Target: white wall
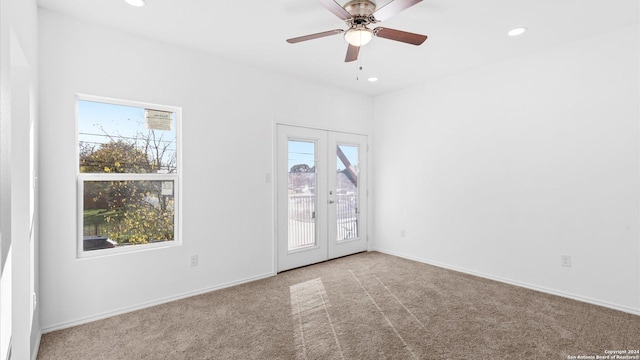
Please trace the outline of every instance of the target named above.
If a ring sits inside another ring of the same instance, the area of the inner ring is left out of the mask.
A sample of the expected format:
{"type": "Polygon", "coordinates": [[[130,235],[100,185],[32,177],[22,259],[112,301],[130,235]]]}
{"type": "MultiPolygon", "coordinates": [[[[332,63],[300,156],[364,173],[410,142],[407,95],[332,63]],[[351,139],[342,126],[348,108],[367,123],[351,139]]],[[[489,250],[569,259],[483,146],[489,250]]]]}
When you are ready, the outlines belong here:
{"type": "Polygon", "coordinates": [[[70,325],[199,291],[272,274],[274,270],[273,232],[273,184],[265,184],[265,174],[273,171],[273,130],[275,121],[354,132],[367,133],[372,106],[371,98],[281,77],[227,62],[206,54],[97,27],[40,9],[41,117],[41,226],[42,326],[45,331],[70,325]],[[76,259],[76,153],[74,111],[76,93],[81,93],[183,107],[183,246],[81,260],[76,259]],[[199,254],[199,267],[188,267],[191,254],[199,254]]]}
{"type": "Polygon", "coordinates": [[[376,161],[372,176],[376,181],[374,217],[375,248],[386,252],[564,295],[640,314],[639,167],[639,28],[635,26],[493,65],[431,83],[376,98],[372,148],[376,161]],[[561,254],[572,256],[572,268],[560,267],[561,254]],[[400,237],[403,228],[407,236],[400,237]]]}
{"type": "Polygon", "coordinates": [[[37,96],[38,89],[37,64],[37,9],[35,0],[5,0],[0,3],[0,137],[1,141],[0,160],[0,241],[1,245],[0,272],[0,358],[6,358],[11,340],[12,358],[28,359],[35,356],[39,342],[40,330],[38,308],[33,308],[32,293],[38,293],[37,240],[36,214],[35,209],[36,193],[32,185],[37,158],[35,147],[37,132],[37,96]]]}

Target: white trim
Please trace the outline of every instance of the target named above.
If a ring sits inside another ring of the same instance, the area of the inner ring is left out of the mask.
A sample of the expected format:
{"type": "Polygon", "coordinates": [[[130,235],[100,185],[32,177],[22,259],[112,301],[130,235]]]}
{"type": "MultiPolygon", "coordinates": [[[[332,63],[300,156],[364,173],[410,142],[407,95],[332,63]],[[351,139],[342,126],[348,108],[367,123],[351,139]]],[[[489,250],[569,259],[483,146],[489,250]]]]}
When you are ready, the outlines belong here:
{"type": "Polygon", "coordinates": [[[173,247],[182,245],[182,240],[180,231],[181,227],[178,218],[178,210],[174,211],[174,239],[155,243],[121,246],[114,248],[86,251],[83,248],[83,241],[84,225],[83,220],[84,198],[84,181],[108,181],[113,180],[117,181],[121,180],[136,181],[158,181],[169,180],[174,182],[174,202],[176,209],[180,208],[181,200],[178,194],[180,187],[180,182],[177,174],[79,174],[77,182],[77,231],[76,260],[100,257],[118,254],[136,252],[162,248],[173,247]]]}
{"type": "Polygon", "coordinates": [[[31,360],[37,360],[37,356],[38,356],[41,339],[43,334],[42,330],[39,330],[37,334],[35,345],[33,349],[31,349],[31,360]]]}
{"type": "Polygon", "coordinates": [[[181,115],[181,107],[169,105],[165,105],[146,102],[128,100],[116,98],[107,97],[91,95],[87,94],[77,93],[76,95],[77,101],[80,100],[110,104],[122,105],[126,106],[142,108],[149,108],[151,107],[156,110],[160,110],[169,112],[173,112],[177,114],[181,115]]]}
{"type": "Polygon", "coordinates": [[[275,272],[271,272],[225,283],[218,285],[184,293],[178,295],[166,297],[132,306],[125,307],[114,311],[106,312],[96,315],[65,322],[42,328],[42,334],[46,334],[51,332],[68,328],[128,313],[175,301],[227,288],[255,281],[271,277],[276,275],[275,272]]]}
{"type": "Polygon", "coordinates": [[[77,188],[77,203],[76,207],[77,231],[76,260],[84,259],[163,248],[178,246],[182,246],[182,125],[182,108],[175,106],[128,100],[84,94],[77,93],[75,105],[75,133],[77,188]],[[80,173],[79,140],[79,101],[86,101],[148,109],[160,110],[174,113],[175,117],[176,151],[176,172],[167,174],[155,174],[127,173],[123,174],[111,173],[80,173]],[[108,181],[111,180],[141,180],[154,181],[169,180],[174,181],[174,240],[156,243],[122,247],[112,249],[96,250],[85,252],[83,248],[83,186],[85,181],[108,181]]]}
{"type": "Polygon", "coordinates": [[[83,181],[161,181],[165,180],[170,181],[174,181],[178,182],[179,177],[178,174],[159,174],[151,173],[147,174],[135,173],[82,173],[77,176],[83,181]]]}
{"type": "Polygon", "coordinates": [[[294,127],[310,129],[312,130],[327,131],[331,132],[347,134],[358,135],[369,137],[369,134],[358,132],[341,130],[334,128],[325,128],[317,127],[306,125],[301,125],[296,123],[292,123],[280,121],[275,121],[275,123],[274,127],[277,127],[277,125],[282,125],[294,127]]]}
{"type": "Polygon", "coordinates": [[[275,145],[272,153],[275,165],[274,176],[274,210],[273,221],[274,227],[275,267],[278,272],[323,261],[357,252],[367,251],[369,246],[366,235],[369,231],[367,185],[369,159],[367,161],[368,151],[364,151],[364,146],[369,147],[369,134],[332,130],[328,128],[320,128],[302,125],[293,125],[274,120],[273,129],[275,133],[273,139],[275,145]],[[282,154],[278,153],[279,147],[284,146],[285,134],[287,139],[312,142],[316,144],[316,173],[319,183],[316,184],[316,214],[327,214],[317,218],[316,229],[316,245],[292,250],[282,248],[282,230],[285,225],[281,224],[282,220],[278,218],[279,214],[285,210],[280,208],[284,205],[281,201],[281,180],[282,154]],[[330,143],[333,147],[334,142],[339,145],[358,146],[359,171],[365,179],[358,184],[358,192],[360,205],[359,237],[345,241],[333,242],[329,220],[332,215],[328,208],[322,209],[328,201],[328,191],[321,190],[321,186],[332,187],[330,173],[331,155],[328,147],[330,143]],[[328,248],[326,256],[322,255],[324,247],[328,248]],[[291,255],[290,260],[282,260],[291,255]],[[351,139],[356,136],[360,139],[351,139]],[[287,132],[281,134],[280,130],[287,132]],[[326,167],[320,164],[325,163],[326,167]]]}
{"type": "MultiPolygon", "coordinates": [[[[297,123],[295,121],[281,120],[273,118],[272,121],[272,171],[272,197],[273,211],[272,218],[273,230],[272,234],[273,258],[273,269],[276,274],[278,270],[278,219],[277,215],[278,207],[278,193],[277,189],[278,179],[277,132],[277,129],[279,125],[331,132],[364,136],[367,138],[367,165],[371,162],[369,151],[369,144],[371,135],[367,132],[357,132],[329,127],[319,127],[297,123]]],[[[367,221],[367,236],[366,240],[367,251],[370,251],[370,243],[368,234],[371,234],[370,227],[371,221],[367,221]]],[[[368,196],[369,188],[364,190],[367,197],[367,217],[371,214],[368,196]]],[[[370,174],[367,166],[367,175],[368,180],[370,174]]],[[[367,187],[369,186],[367,181],[367,187]]]]}
{"type": "Polygon", "coordinates": [[[640,315],[640,309],[636,309],[590,298],[557,290],[551,289],[530,284],[470,270],[440,263],[424,259],[419,257],[407,255],[400,253],[373,247],[372,251],[376,251],[382,253],[403,258],[438,267],[479,277],[540,292],[558,296],[578,301],[608,308],[636,315],[640,315]]]}
{"type": "Polygon", "coordinates": [[[277,176],[278,163],[277,158],[277,121],[273,121],[272,130],[272,143],[271,180],[271,192],[272,210],[271,214],[272,236],[272,271],[275,275],[277,273],[278,249],[278,236],[277,211],[278,207],[277,190],[278,177],[277,176]]]}
{"type": "MultiPolygon", "coordinates": [[[[142,108],[152,108],[158,110],[166,111],[175,113],[176,117],[176,163],[177,173],[180,178],[182,177],[182,108],[177,106],[165,105],[145,102],[98,96],[79,93],[76,94],[75,109],[75,137],[76,155],[78,155],[79,133],[78,135],[79,101],[88,101],[109,104],[119,105],[142,108]]],[[[76,173],[79,174],[79,156],[76,156],[76,173]]]]}

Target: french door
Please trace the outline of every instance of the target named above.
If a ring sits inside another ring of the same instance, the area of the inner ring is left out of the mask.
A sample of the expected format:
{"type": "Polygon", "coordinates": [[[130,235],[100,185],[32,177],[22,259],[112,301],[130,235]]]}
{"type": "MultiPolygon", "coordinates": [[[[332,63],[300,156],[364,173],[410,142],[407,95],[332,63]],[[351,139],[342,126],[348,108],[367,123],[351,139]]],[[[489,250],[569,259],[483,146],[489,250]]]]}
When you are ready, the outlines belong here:
{"type": "Polygon", "coordinates": [[[361,135],[283,125],[277,125],[277,162],[277,238],[278,272],[323,261],[367,250],[367,215],[366,192],[367,136],[361,135]]]}

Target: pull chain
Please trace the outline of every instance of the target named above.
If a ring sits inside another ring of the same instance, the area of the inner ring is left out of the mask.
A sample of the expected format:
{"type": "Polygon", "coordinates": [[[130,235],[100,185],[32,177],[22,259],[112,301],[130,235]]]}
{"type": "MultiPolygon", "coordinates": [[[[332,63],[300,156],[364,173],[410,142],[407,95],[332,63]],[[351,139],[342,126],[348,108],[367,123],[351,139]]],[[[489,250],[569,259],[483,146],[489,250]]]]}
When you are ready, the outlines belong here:
{"type": "Polygon", "coordinates": [[[360,72],[364,69],[363,68],[360,58],[358,60],[358,71],[356,76],[356,80],[359,81],[359,76],[360,72]]]}

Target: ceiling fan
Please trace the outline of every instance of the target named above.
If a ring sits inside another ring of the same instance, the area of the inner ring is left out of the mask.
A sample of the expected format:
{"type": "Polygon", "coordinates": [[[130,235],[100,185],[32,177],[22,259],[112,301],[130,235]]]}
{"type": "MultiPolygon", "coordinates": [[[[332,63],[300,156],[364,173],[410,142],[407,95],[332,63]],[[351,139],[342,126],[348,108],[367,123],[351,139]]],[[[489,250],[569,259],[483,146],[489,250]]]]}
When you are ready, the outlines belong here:
{"type": "Polygon", "coordinates": [[[369,30],[368,25],[377,23],[387,19],[401,11],[406,9],[422,1],[423,0],[393,0],[387,4],[379,8],[373,0],[352,0],[348,2],[343,6],[333,0],[318,0],[323,6],[335,15],[346,22],[349,27],[347,30],[338,29],[287,39],[287,43],[296,43],[333,35],[344,33],[345,40],[349,43],[345,60],[345,62],[351,62],[357,60],[360,47],[368,43],[375,36],[415,45],[421,45],[427,38],[427,36],[384,27],[377,27],[369,30]]]}

